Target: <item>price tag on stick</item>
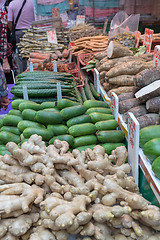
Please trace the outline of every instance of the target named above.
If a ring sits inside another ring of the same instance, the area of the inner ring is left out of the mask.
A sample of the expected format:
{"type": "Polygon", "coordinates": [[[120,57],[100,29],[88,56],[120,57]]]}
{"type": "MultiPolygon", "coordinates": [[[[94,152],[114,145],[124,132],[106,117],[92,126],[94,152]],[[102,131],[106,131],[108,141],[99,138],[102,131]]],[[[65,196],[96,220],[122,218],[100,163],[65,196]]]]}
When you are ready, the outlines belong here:
{"type": "Polygon", "coordinates": [[[76,20],[76,25],[81,24],[85,24],[85,15],[77,15],[76,20]]]}
{"type": "Polygon", "coordinates": [[[100,87],[99,74],[98,70],[95,68],[94,69],[94,86],[98,93],[100,93],[100,87]]]}
{"type": "Polygon", "coordinates": [[[119,103],[118,96],[113,92],[111,92],[111,109],[112,113],[114,116],[116,121],[118,121],[118,117],[119,103]]]}
{"type": "Polygon", "coordinates": [[[103,34],[107,33],[106,32],[107,25],[108,23],[108,19],[106,17],[104,24],[103,30],[103,34]]]}
{"type": "Polygon", "coordinates": [[[146,47],[146,52],[149,53],[150,53],[151,49],[152,42],[153,34],[154,31],[151,29],[145,28],[145,31],[143,45],[147,46],[146,47]]]}
{"type": "Polygon", "coordinates": [[[156,45],[154,49],[154,53],[153,64],[154,67],[160,67],[160,45],[156,45]]]}
{"type": "Polygon", "coordinates": [[[136,38],[136,48],[138,48],[141,34],[139,31],[135,31],[134,34],[136,38]]]}
{"type": "Polygon", "coordinates": [[[57,72],[57,63],[55,59],[53,62],[53,72],[57,72]]]}
{"type": "Polygon", "coordinates": [[[57,82],[57,100],[63,99],[62,98],[62,94],[61,87],[61,83],[59,82],[57,82]]]}
{"type": "Polygon", "coordinates": [[[53,30],[47,31],[47,34],[48,42],[53,44],[57,44],[57,37],[55,29],[53,30]]]}
{"type": "Polygon", "coordinates": [[[30,69],[30,72],[33,72],[34,71],[33,67],[33,63],[31,61],[29,65],[30,69]]]}
{"type": "Polygon", "coordinates": [[[23,98],[26,100],[28,100],[28,96],[27,87],[26,85],[23,85],[23,98]]]}
{"type": "Polygon", "coordinates": [[[135,180],[135,182],[138,186],[139,180],[138,182],[139,176],[139,165],[138,161],[139,151],[139,123],[133,114],[129,112],[128,115],[128,161],[132,169],[132,174],[135,180]]]}

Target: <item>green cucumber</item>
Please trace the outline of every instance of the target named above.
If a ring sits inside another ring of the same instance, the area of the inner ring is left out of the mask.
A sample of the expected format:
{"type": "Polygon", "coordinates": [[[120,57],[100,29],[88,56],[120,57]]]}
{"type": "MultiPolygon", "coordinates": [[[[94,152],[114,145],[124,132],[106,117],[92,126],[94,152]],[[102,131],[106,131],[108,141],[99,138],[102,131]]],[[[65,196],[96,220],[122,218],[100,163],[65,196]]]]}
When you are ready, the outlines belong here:
{"type": "Polygon", "coordinates": [[[95,98],[95,99],[99,99],[100,97],[100,95],[96,90],[93,84],[91,82],[90,84],[90,88],[92,93],[95,98]]]}
{"type": "Polygon", "coordinates": [[[32,136],[34,134],[40,135],[42,137],[43,141],[49,141],[53,136],[53,132],[48,130],[48,129],[43,128],[29,127],[27,128],[23,131],[23,134],[25,138],[30,138],[30,136],[32,136]]]}
{"type": "Polygon", "coordinates": [[[0,131],[5,131],[10,132],[17,135],[20,135],[21,133],[17,127],[7,126],[3,126],[0,131]]]}
{"type": "Polygon", "coordinates": [[[79,103],[82,104],[83,104],[83,103],[80,92],[79,91],[77,88],[78,87],[73,88],[75,89],[76,98],[79,103]]]}
{"type": "Polygon", "coordinates": [[[12,155],[11,154],[8,150],[7,152],[7,148],[6,150],[0,150],[0,155],[3,156],[6,154],[8,155],[12,155]]]}
{"type": "Polygon", "coordinates": [[[55,103],[55,106],[60,110],[61,110],[68,107],[80,105],[78,104],[80,103],[72,101],[68,99],[61,99],[59,100],[55,103]]]}
{"type": "Polygon", "coordinates": [[[44,102],[40,104],[42,105],[44,109],[47,108],[54,108],[55,106],[55,102],[44,102]]]}
{"type": "Polygon", "coordinates": [[[60,110],[56,108],[46,108],[43,110],[41,111],[49,111],[56,112],[60,112],[60,110]]]}
{"type": "Polygon", "coordinates": [[[87,114],[89,114],[93,112],[96,112],[108,114],[112,114],[112,111],[108,108],[100,107],[97,107],[93,108],[89,108],[86,113],[87,114]]]}
{"type": "Polygon", "coordinates": [[[67,134],[68,128],[67,126],[60,124],[56,125],[48,125],[47,128],[48,130],[53,131],[55,137],[56,136],[63,135],[67,134]]]}
{"type": "Polygon", "coordinates": [[[92,145],[88,145],[79,147],[77,148],[80,152],[83,151],[84,151],[88,148],[92,149],[93,151],[93,148],[97,145],[93,144],[92,145]]]}
{"type": "Polygon", "coordinates": [[[63,117],[61,113],[57,111],[53,111],[41,110],[42,111],[38,111],[36,114],[36,118],[35,116],[36,121],[42,123],[46,125],[51,124],[57,124],[62,123],[63,119],[63,117]]]}
{"type": "Polygon", "coordinates": [[[8,113],[9,115],[13,115],[22,116],[22,114],[20,110],[15,109],[11,109],[8,113]]]}
{"type": "Polygon", "coordinates": [[[67,122],[67,126],[70,127],[77,124],[87,123],[91,123],[91,117],[88,115],[80,115],[80,116],[73,118],[69,119],[67,122]]]}
{"type": "Polygon", "coordinates": [[[23,120],[21,116],[13,115],[7,115],[3,117],[3,125],[8,126],[15,126],[16,127],[21,120],[23,120]]]}
{"type": "Polygon", "coordinates": [[[96,130],[96,128],[94,124],[90,123],[81,123],[83,124],[78,124],[71,126],[68,130],[69,134],[73,136],[74,137],[83,136],[91,134],[95,134],[96,130]]]}
{"type": "Polygon", "coordinates": [[[153,162],[159,155],[160,157],[160,138],[156,138],[154,139],[153,139],[149,141],[144,144],[143,149],[144,153],[151,162],[153,162]]]}
{"type": "Polygon", "coordinates": [[[95,99],[91,91],[90,87],[88,83],[88,79],[85,79],[85,83],[84,88],[85,94],[87,98],[87,99],[94,100],[95,100],[95,99]]]}
{"type": "Polygon", "coordinates": [[[54,140],[59,139],[57,140],[64,141],[68,142],[70,147],[72,147],[74,143],[74,137],[70,135],[59,135],[61,136],[56,136],[50,139],[49,144],[54,144],[54,140]]]}
{"type": "Polygon", "coordinates": [[[105,143],[100,145],[103,147],[104,147],[105,151],[105,154],[106,152],[109,156],[111,154],[112,150],[114,150],[118,147],[122,146],[126,146],[122,143],[105,143]]]}
{"type": "Polygon", "coordinates": [[[22,134],[24,133],[21,133],[20,138],[21,142],[25,139],[24,135],[22,134]]]}
{"type": "Polygon", "coordinates": [[[160,179],[160,156],[158,157],[153,161],[152,165],[152,169],[155,174],[157,177],[158,178],[160,179]]]}
{"type": "Polygon", "coordinates": [[[87,99],[85,92],[83,87],[81,87],[81,96],[84,103],[87,99]]]}
{"type": "Polygon", "coordinates": [[[40,104],[32,102],[22,102],[21,104],[20,102],[19,109],[21,112],[25,109],[31,109],[37,111],[44,109],[42,108],[44,107],[40,104]]]}
{"type": "Polygon", "coordinates": [[[3,125],[3,119],[1,117],[0,122],[0,129],[3,125]]]}
{"type": "Polygon", "coordinates": [[[60,112],[62,115],[64,119],[64,120],[68,120],[75,117],[82,115],[86,112],[87,108],[83,105],[78,105],[76,106],[68,107],[61,110],[60,112]]]}
{"type": "Polygon", "coordinates": [[[11,105],[13,109],[19,109],[19,107],[20,103],[25,102],[29,102],[29,100],[21,99],[16,99],[12,101],[11,105]]]}
{"type": "Polygon", "coordinates": [[[151,125],[153,126],[149,126],[141,129],[140,132],[140,137],[139,141],[140,143],[140,147],[143,147],[144,144],[152,139],[156,138],[160,138],[160,125],[151,125]]]}
{"type": "Polygon", "coordinates": [[[0,133],[0,137],[1,141],[3,144],[7,144],[9,142],[15,142],[17,145],[20,141],[20,136],[17,135],[10,132],[5,131],[1,131],[0,133]]]}
{"type": "Polygon", "coordinates": [[[109,107],[107,103],[103,101],[93,100],[88,100],[84,102],[84,105],[88,108],[103,107],[108,108],[109,107]]]}
{"type": "Polygon", "coordinates": [[[6,150],[6,146],[4,145],[0,145],[0,150],[6,150]]]}
{"type": "Polygon", "coordinates": [[[107,114],[96,112],[94,112],[88,115],[91,117],[93,123],[95,123],[101,121],[110,120],[114,119],[114,116],[111,114],[107,114]]]}
{"type": "Polygon", "coordinates": [[[105,121],[100,121],[95,123],[96,129],[97,130],[115,130],[118,126],[118,122],[115,120],[107,120],[105,121]]]}
{"type": "Polygon", "coordinates": [[[101,131],[97,132],[97,138],[99,142],[104,143],[118,143],[123,141],[125,137],[125,135],[123,131],[119,130],[110,130],[106,131],[101,131]]]}
{"type": "Polygon", "coordinates": [[[31,109],[24,109],[22,112],[22,117],[24,120],[28,120],[33,122],[34,120],[35,122],[36,111],[31,109]]]}
{"type": "Polygon", "coordinates": [[[17,128],[18,128],[20,132],[22,132],[27,128],[29,127],[42,128],[43,128],[44,130],[45,126],[37,122],[33,122],[28,120],[23,120],[19,122],[17,126],[17,128]]]}
{"type": "Polygon", "coordinates": [[[77,137],[74,139],[74,143],[73,148],[77,148],[83,146],[89,145],[93,145],[97,143],[97,139],[95,135],[88,135],[84,136],[77,137]]]}

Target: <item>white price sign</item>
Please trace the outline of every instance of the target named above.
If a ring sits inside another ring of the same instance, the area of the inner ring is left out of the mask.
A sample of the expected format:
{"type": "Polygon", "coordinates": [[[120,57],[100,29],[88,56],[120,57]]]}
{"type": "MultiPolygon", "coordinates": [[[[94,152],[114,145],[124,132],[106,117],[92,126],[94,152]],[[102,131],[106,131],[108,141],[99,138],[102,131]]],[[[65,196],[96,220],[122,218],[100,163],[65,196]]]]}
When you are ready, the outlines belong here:
{"type": "Polygon", "coordinates": [[[76,25],[80,24],[84,24],[85,22],[85,15],[77,15],[76,20],[76,25]]]}
{"type": "Polygon", "coordinates": [[[112,113],[114,116],[116,121],[118,121],[118,116],[119,104],[119,100],[117,95],[113,92],[111,92],[111,109],[112,113]]]}
{"type": "Polygon", "coordinates": [[[63,99],[62,98],[62,94],[61,87],[61,83],[59,82],[57,82],[57,100],[63,99]]]}
{"type": "Polygon", "coordinates": [[[132,169],[132,174],[135,179],[135,182],[138,186],[139,172],[139,157],[138,159],[139,153],[139,123],[133,114],[129,112],[128,115],[128,161],[132,169]]]}
{"type": "Polygon", "coordinates": [[[154,49],[154,53],[153,64],[154,67],[160,67],[160,45],[156,45],[154,49]]]}
{"type": "Polygon", "coordinates": [[[100,93],[100,86],[99,73],[97,69],[95,67],[94,69],[94,86],[98,93],[100,93]]]}
{"type": "Polygon", "coordinates": [[[47,36],[49,44],[50,43],[57,44],[57,37],[55,29],[53,30],[47,31],[47,36]]]}
{"type": "Polygon", "coordinates": [[[145,31],[143,45],[147,46],[146,47],[146,52],[149,53],[150,53],[151,49],[152,42],[153,34],[154,31],[151,29],[145,28],[145,31]]]}

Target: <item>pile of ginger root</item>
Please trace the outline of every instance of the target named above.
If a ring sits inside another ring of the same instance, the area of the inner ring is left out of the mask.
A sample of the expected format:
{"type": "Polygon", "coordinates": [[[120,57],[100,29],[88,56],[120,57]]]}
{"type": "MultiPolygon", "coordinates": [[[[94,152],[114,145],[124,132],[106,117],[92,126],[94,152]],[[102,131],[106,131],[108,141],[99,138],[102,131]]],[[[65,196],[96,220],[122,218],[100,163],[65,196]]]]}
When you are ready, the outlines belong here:
{"type": "Polygon", "coordinates": [[[46,146],[41,137],[35,134],[31,136],[27,142],[24,142],[19,148],[14,142],[7,142],[6,147],[10,153],[0,157],[0,240],[68,240],[73,234],[76,240],[160,240],[160,209],[150,203],[142,197],[137,186],[134,181],[129,164],[125,162],[127,155],[127,149],[123,146],[119,147],[112,151],[110,157],[106,154],[104,148],[98,145],[91,149],[80,152],[77,148],[70,152],[68,143],[64,141],[55,140],[53,145],[46,146]]]}

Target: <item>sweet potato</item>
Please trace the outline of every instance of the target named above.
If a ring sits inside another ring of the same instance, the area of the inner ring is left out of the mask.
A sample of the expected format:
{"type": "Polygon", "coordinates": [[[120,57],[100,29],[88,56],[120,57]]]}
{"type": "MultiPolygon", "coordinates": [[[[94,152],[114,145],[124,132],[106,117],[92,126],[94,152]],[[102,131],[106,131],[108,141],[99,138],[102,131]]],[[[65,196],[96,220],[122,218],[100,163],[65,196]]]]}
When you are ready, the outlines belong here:
{"type": "Polygon", "coordinates": [[[148,85],[140,89],[135,95],[136,98],[142,103],[143,103],[150,99],[155,97],[160,96],[160,80],[156,80],[158,81],[155,81],[148,85]]]}
{"type": "Polygon", "coordinates": [[[130,99],[128,100],[129,99],[119,102],[119,112],[122,114],[126,112],[132,108],[138,106],[139,105],[139,101],[135,98],[130,99]]]}
{"type": "Polygon", "coordinates": [[[146,105],[139,105],[141,106],[137,106],[132,108],[125,113],[124,113],[122,117],[125,123],[126,122],[127,124],[128,120],[128,112],[129,112],[133,113],[136,118],[144,115],[148,113],[147,112],[145,106],[146,105]]]}
{"type": "Polygon", "coordinates": [[[106,57],[107,57],[107,51],[103,52],[97,53],[94,54],[95,59],[100,60],[101,60],[106,57]]]}
{"type": "Polygon", "coordinates": [[[134,75],[143,70],[149,67],[150,66],[150,62],[145,62],[137,60],[135,61],[131,61],[124,64],[125,63],[121,63],[121,64],[110,69],[106,75],[106,76],[110,78],[115,77],[121,75],[134,75]]]}
{"type": "Polygon", "coordinates": [[[133,56],[133,52],[128,48],[117,42],[113,41],[111,41],[108,46],[107,50],[107,54],[108,58],[115,58],[125,56],[133,56]]]}
{"type": "Polygon", "coordinates": [[[104,71],[100,72],[99,76],[100,80],[105,78],[105,76],[107,72],[108,71],[104,71]]]}
{"type": "Polygon", "coordinates": [[[32,52],[30,54],[30,58],[38,59],[49,60],[51,55],[48,53],[32,52]]]}
{"type": "Polygon", "coordinates": [[[154,113],[149,113],[151,114],[146,114],[142,116],[138,117],[137,118],[138,121],[140,125],[140,128],[142,128],[152,125],[159,125],[160,123],[159,119],[159,115],[154,113]]]}
{"type": "Polygon", "coordinates": [[[159,113],[160,111],[160,96],[153,98],[147,101],[146,104],[146,108],[148,112],[155,113],[159,113]]]}
{"type": "Polygon", "coordinates": [[[40,59],[32,58],[27,59],[30,60],[28,61],[34,63],[32,64],[36,63],[40,63],[44,62],[45,59],[40,59]]]}
{"type": "Polygon", "coordinates": [[[110,78],[109,79],[109,83],[114,84],[121,86],[133,86],[134,84],[134,80],[133,82],[134,75],[121,75],[116,77],[110,78]]]}
{"type": "Polygon", "coordinates": [[[129,99],[132,99],[133,97],[133,92],[129,92],[125,93],[122,93],[118,96],[119,102],[129,99]]]}
{"type": "Polygon", "coordinates": [[[108,92],[109,98],[111,96],[111,92],[115,92],[118,96],[119,95],[122,93],[132,92],[133,87],[131,86],[128,86],[124,87],[113,88],[108,92]]]}
{"type": "Polygon", "coordinates": [[[160,67],[151,67],[153,68],[146,69],[137,74],[134,79],[134,85],[140,87],[144,87],[153,82],[160,79],[160,67]]]}
{"type": "Polygon", "coordinates": [[[62,58],[68,58],[69,54],[69,51],[66,49],[64,49],[62,53],[62,58]]]}

